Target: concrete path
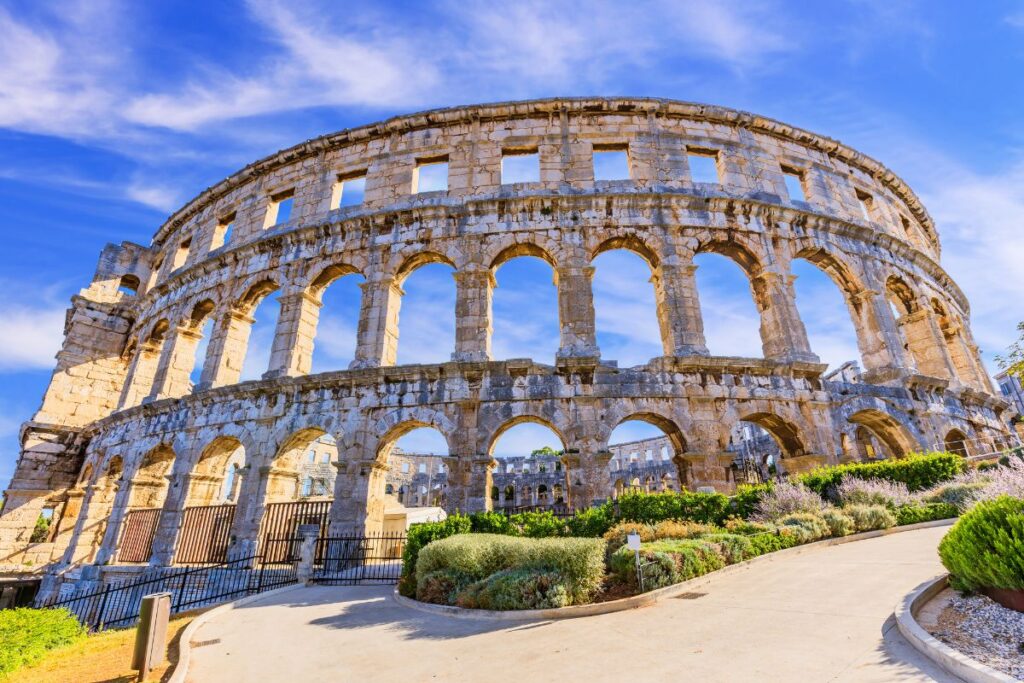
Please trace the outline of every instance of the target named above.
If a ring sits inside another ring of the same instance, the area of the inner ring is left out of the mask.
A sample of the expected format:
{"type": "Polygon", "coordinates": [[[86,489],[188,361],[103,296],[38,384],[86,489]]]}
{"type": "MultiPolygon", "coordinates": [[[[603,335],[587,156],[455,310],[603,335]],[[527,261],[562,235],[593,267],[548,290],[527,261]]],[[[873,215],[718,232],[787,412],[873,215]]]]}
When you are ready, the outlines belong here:
{"type": "Polygon", "coordinates": [[[942,573],[935,548],[948,527],[937,527],[818,549],[753,565],[748,571],[715,578],[698,592],[638,610],[570,620],[527,622],[497,622],[440,617],[400,606],[391,597],[391,587],[315,587],[293,590],[227,612],[202,627],[191,640],[196,644],[188,680],[205,683],[216,681],[317,681],[402,682],[577,681],[622,683],[632,681],[951,681],[902,640],[889,617],[897,601],[917,585],[942,573]]]}

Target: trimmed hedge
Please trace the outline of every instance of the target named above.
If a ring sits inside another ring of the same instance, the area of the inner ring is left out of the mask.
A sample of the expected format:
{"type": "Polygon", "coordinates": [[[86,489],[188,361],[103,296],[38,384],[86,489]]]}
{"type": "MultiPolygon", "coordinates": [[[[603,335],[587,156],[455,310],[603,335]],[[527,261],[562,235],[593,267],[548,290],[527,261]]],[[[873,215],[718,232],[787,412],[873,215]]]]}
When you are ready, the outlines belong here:
{"type": "Polygon", "coordinates": [[[40,660],[49,650],[72,643],[84,637],[87,631],[79,622],[75,616],[65,609],[41,609],[19,608],[0,611],[0,676],[40,660]]]}
{"type": "Polygon", "coordinates": [[[1024,590],[1024,500],[1007,496],[1001,496],[992,500],[980,502],[962,516],[940,542],[939,553],[942,563],[950,573],[950,583],[956,590],[973,591],[988,588],[1024,590]]]}
{"type": "MultiPolygon", "coordinates": [[[[511,570],[531,570],[558,575],[558,583],[564,587],[571,605],[586,602],[599,588],[603,579],[605,543],[602,539],[562,538],[531,539],[492,534],[461,534],[433,542],[419,552],[415,573],[417,577],[416,599],[437,601],[446,596],[449,604],[472,585],[500,572],[511,570]]],[[[501,592],[511,590],[506,584],[512,579],[503,580],[488,590],[501,592]]],[[[477,587],[473,590],[478,592],[485,587],[477,587]]]]}
{"type": "Polygon", "coordinates": [[[659,522],[665,520],[683,520],[710,524],[721,525],[730,514],[730,503],[728,497],[720,493],[667,492],[654,494],[636,493],[626,493],[618,498],[619,515],[621,520],[649,523],[659,522]]]}
{"type": "MultiPolygon", "coordinates": [[[[716,545],[701,539],[664,539],[641,545],[640,556],[643,566],[644,590],[648,591],[688,580],[722,568],[726,565],[726,561],[716,545]]],[[[617,580],[631,586],[636,586],[635,555],[628,547],[624,546],[611,554],[610,568],[617,580]]]]}
{"type": "Polygon", "coordinates": [[[893,511],[899,526],[907,525],[930,521],[956,518],[960,513],[959,509],[955,504],[939,502],[933,503],[904,505],[896,507],[893,511]]]}
{"type": "Polygon", "coordinates": [[[795,478],[825,498],[834,487],[838,486],[842,479],[846,475],[863,479],[881,479],[905,484],[911,492],[927,489],[952,478],[964,471],[966,464],[962,457],[953,453],[936,452],[925,454],[913,454],[903,459],[892,459],[871,463],[854,463],[820,468],[795,478]]]}
{"type": "Polygon", "coordinates": [[[470,517],[455,513],[441,521],[416,524],[411,525],[407,532],[406,544],[403,550],[403,564],[398,586],[399,593],[408,597],[415,597],[417,589],[416,569],[419,552],[431,542],[459,534],[465,534],[470,533],[472,526],[470,517]]]}

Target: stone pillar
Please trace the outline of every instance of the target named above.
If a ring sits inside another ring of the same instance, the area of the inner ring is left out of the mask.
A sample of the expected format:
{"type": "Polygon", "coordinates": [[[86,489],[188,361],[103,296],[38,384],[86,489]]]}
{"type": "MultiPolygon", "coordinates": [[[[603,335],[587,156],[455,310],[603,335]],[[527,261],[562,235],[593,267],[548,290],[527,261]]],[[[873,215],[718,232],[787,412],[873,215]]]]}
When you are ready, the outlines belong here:
{"type": "Polygon", "coordinates": [[[861,354],[865,370],[864,379],[869,382],[880,383],[903,376],[912,366],[887,299],[882,293],[871,289],[865,289],[850,295],[849,304],[852,311],[861,354]]]}
{"type": "Polygon", "coordinates": [[[149,564],[155,566],[170,566],[174,559],[183,512],[186,505],[192,479],[187,471],[172,476],[155,532],[149,564]]]}
{"type": "Polygon", "coordinates": [[[492,472],[498,461],[488,457],[457,457],[449,467],[446,511],[450,513],[457,511],[467,513],[493,510],[493,504],[489,493],[493,484],[492,472]]]}
{"type": "Polygon", "coordinates": [[[933,313],[930,309],[922,307],[912,313],[901,316],[897,321],[898,326],[902,329],[915,361],[918,372],[924,375],[954,381],[956,374],[948,354],[944,336],[933,313]]]}
{"type": "Polygon", "coordinates": [[[124,516],[127,512],[132,490],[132,485],[125,486],[121,485],[113,498],[113,504],[105,521],[105,526],[102,533],[102,540],[93,560],[94,564],[103,565],[112,563],[117,553],[124,516]]]}
{"type": "Polygon", "coordinates": [[[957,323],[951,323],[942,329],[947,345],[949,355],[957,375],[962,383],[985,393],[993,393],[991,381],[981,362],[978,347],[974,345],[967,339],[968,331],[964,325],[957,323]]]}
{"type": "Polygon", "coordinates": [[[331,536],[351,534],[376,533],[383,530],[385,498],[383,493],[387,474],[390,469],[386,463],[371,459],[343,461],[335,464],[338,471],[335,481],[334,496],[329,514],[329,532],[331,536]]]}
{"type": "Polygon", "coordinates": [[[456,323],[455,350],[452,354],[452,360],[474,362],[487,361],[491,359],[492,309],[492,291],[496,285],[493,274],[490,270],[481,266],[470,266],[453,273],[456,283],[456,307],[455,311],[456,323]]]}
{"type": "Polygon", "coordinates": [[[312,369],[312,357],[322,301],[305,291],[301,291],[279,297],[280,307],[280,315],[275,331],[268,371],[262,375],[264,379],[301,376],[309,374],[312,369]]]}
{"type": "Polygon", "coordinates": [[[394,365],[397,354],[398,332],[398,316],[403,292],[398,283],[392,278],[381,278],[361,283],[362,295],[356,353],[350,368],[382,367],[394,365]]]}
{"type": "Polygon", "coordinates": [[[671,356],[709,355],[704,336],[702,318],[695,277],[697,266],[691,263],[684,265],[664,263],[654,269],[652,280],[655,288],[657,312],[665,354],[671,356]]]}
{"type": "Polygon", "coordinates": [[[610,451],[602,450],[586,454],[570,453],[562,456],[562,462],[566,472],[567,487],[566,491],[569,504],[579,511],[599,504],[611,498],[611,480],[609,466],[612,456],[610,451]]]}
{"type": "Polygon", "coordinates": [[[192,389],[190,378],[193,368],[196,350],[202,337],[201,332],[186,325],[177,327],[164,345],[155,376],[152,389],[148,397],[151,400],[182,397],[190,393],[192,389]]]}
{"type": "Polygon", "coordinates": [[[734,453],[726,451],[702,453],[686,453],[676,458],[681,459],[686,470],[688,487],[691,491],[695,491],[702,487],[712,487],[717,493],[731,493],[735,491],[735,482],[730,473],[730,469],[735,457],[734,453]]]}
{"type": "Polygon", "coordinates": [[[242,478],[231,533],[231,544],[228,551],[228,558],[232,560],[251,556],[258,552],[258,546],[260,526],[265,510],[266,478],[263,471],[269,471],[269,467],[257,467],[247,464],[238,471],[242,478]]]}
{"type": "Polygon", "coordinates": [[[197,388],[201,390],[234,384],[240,380],[250,334],[254,319],[244,312],[232,309],[225,313],[214,329],[208,349],[207,359],[197,388]]]}
{"type": "Polygon", "coordinates": [[[560,347],[557,354],[558,358],[569,357],[599,357],[600,353],[597,345],[596,336],[595,314],[593,302],[592,279],[595,269],[591,266],[568,265],[556,267],[555,271],[560,321],[560,347]]]}
{"type": "Polygon", "coordinates": [[[765,270],[751,279],[754,297],[761,315],[761,333],[764,358],[786,362],[800,361],[814,363],[818,363],[819,359],[811,350],[804,325],[796,308],[793,284],[795,277],[791,274],[765,270]]]}
{"type": "Polygon", "coordinates": [[[131,408],[142,403],[144,398],[150,396],[153,387],[162,346],[162,342],[146,341],[139,345],[128,372],[128,378],[117,409],[131,408]]]}

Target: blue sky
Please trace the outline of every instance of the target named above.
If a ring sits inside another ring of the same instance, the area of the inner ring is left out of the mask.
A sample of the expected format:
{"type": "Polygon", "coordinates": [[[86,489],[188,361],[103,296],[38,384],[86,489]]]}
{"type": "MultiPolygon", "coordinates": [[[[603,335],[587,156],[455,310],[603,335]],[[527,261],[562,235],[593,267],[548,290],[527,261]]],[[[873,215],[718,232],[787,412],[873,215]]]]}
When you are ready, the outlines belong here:
{"type": "MultiPolygon", "coordinates": [[[[405,112],[456,104],[561,95],[644,95],[707,102],[754,111],[840,139],[889,165],[915,188],[940,226],[944,265],[972,300],[974,331],[988,361],[1012,341],[1015,323],[1024,317],[1024,247],[1019,235],[1024,208],[1024,80],[1024,4],[887,1],[590,2],[278,2],[132,3],[109,0],[51,3],[0,1],[0,256],[0,482],[7,483],[17,457],[17,427],[36,410],[54,361],[69,297],[88,282],[103,244],[127,239],[145,244],[164,218],[193,195],[258,157],[324,133],[405,112]]],[[[600,341],[605,357],[636,365],[659,353],[648,274],[638,259],[615,251],[600,257],[595,283],[600,341]]],[[[551,360],[556,343],[554,292],[546,264],[522,258],[500,269],[495,304],[495,356],[551,360]],[[518,314],[523,301],[531,301],[530,318],[518,314]]],[[[451,350],[454,284],[442,266],[415,272],[402,316],[401,360],[443,360],[451,350]]],[[[760,355],[747,285],[732,265],[711,260],[697,271],[712,353],[760,355]]],[[[814,269],[799,269],[798,305],[822,312],[806,319],[814,349],[832,364],[857,356],[839,295],[814,269]]],[[[329,291],[316,367],[342,368],[352,349],[356,286],[346,277],[329,291]]],[[[526,427],[498,445],[505,453],[552,441],[526,427]]],[[[249,372],[258,375],[261,346],[257,328],[249,372]]],[[[264,328],[272,324],[272,310],[259,312],[264,328]]],[[[624,429],[620,438],[632,438],[644,432],[624,429]]]]}

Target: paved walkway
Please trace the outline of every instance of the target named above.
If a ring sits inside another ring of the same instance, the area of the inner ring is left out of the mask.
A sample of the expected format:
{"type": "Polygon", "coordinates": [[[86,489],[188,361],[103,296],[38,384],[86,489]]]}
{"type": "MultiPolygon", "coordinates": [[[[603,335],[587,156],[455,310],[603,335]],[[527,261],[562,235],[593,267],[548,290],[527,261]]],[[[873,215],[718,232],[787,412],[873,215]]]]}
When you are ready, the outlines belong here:
{"type": "Polygon", "coordinates": [[[216,681],[341,681],[417,683],[421,681],[607,681],[618,683],[633,681],[950,681],[907,645],[888,619],[896,602],[920,583],[942,573],[935,548],[948,527],[938,527],[819,549],[754,565],[747,571],[714,578],[696,593],[638,610],[570,620],[526,622],[497,622],[440,617],[400,606],[391,597],[391,587],[310,587],[287,592],[230,611],[203,626],[196,635],[189,681],[206,683],[216,681]]]}

